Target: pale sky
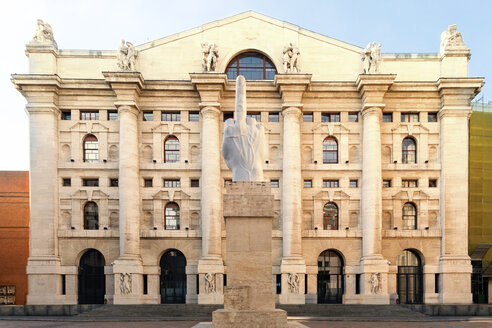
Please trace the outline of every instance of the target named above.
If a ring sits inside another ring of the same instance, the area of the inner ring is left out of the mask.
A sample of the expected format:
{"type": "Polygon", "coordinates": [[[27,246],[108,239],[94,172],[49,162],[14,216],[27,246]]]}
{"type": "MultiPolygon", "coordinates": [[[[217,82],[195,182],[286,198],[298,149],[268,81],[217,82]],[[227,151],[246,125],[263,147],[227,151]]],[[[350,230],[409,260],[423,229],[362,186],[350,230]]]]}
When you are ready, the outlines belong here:
{"type": "MultiPolygon", "coordinates": [[[[281,1],[265,0],[224,1],[220,0],[125,1],[88,0],[70,1],[53,1],[1,0],[0,5],[0,28],[2,32],[3,46],[0,50],[0,94],[3,101],[0,111],[0,170],[29,170],[28,118],[25,112],[25,100],[10,81],[12,73],[28,73],[28,63],[24,47],[32,38],[36,29],[36,21],[39,17],[52,26],[59,49],[117,50],[121,39],[126,39],[137,45],[190,29],[200,25],[251,10],[357,46],[363,47],[372,41],[382,42],[382,53],[439,53],[440,33],[452,24],[456,24],[472,54],[469,64],[469,77],[492,77],[492,1],[466,0],[457,1],[429,0],[387,0],[357,1],[343,0],[335,1],[285,0],[281,1]]],[[[486,85],[482,90],[486,102],[492,100],[492,85],[486,85]]]]}

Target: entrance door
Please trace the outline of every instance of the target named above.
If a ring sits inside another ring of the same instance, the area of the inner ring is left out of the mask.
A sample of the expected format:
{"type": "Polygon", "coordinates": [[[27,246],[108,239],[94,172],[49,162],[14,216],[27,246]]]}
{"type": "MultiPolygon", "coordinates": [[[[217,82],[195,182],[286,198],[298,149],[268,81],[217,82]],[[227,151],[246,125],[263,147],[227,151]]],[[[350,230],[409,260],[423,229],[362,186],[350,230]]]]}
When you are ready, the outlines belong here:
{"type": "Polygon", "coordinates": [[[185,271],[186,263],[186,258],[179,250],[170,250],[163,255],[160,261],[161,274],[160,277],[160,284],[161,302],[162,304],[177,303],[186,303],[186,275],[185,271]]]}
{"type": "Polygon", "coordinates": [[[399,298],[401,303],[412,304],[419,304],[423,303],[423,273],[421,261],[419,256],[410,250],[404,250],[397,258],[398,271],[397,278],[397,287],[399,298]]]}
{"type": "Polygon", "coordinates": [[[319,255],[318,260],[317,290],[318,300],[318,304],[338,303],[342,303],[342,297],[344,292],[343,259],[338,253],[332,250],[326,250],[319,255]]]}
{"type": "Polygon", "coordinates": [[[90,249],[81,257],[80,261],[78,279],[78,304],[104,304],[105,286],[105,279],[104,270],[105,260],[103,255],[98,251],[94,249],[90,249]]]}

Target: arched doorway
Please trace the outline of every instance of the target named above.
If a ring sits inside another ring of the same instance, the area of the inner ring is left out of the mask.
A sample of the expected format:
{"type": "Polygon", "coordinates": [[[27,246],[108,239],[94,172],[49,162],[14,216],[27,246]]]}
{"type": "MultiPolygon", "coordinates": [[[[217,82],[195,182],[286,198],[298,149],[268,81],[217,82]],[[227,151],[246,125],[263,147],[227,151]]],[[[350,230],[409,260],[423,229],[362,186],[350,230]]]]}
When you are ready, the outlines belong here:
{"type": "Polygon", "coordinates": [[[343,260],[340,254],[333,250],[325,250],[319,255],[318,260],[317,290],[318,304],[338,303],[342,303],[342,298],[344,291],[344,265],[343,260]]]}
{"type": "Polygon", "coordinates": [[[80,260],[78,276],[78,304],[104,304],[105,288],[105,277],[104,272],[105,260],[103,255],[98,251],[94,249],[90,249],[84,253],[80,260]]]}
{"type": "Polygon", "coordinates": [[[410,250],[404,250],[397,258],[398,271],[397,276],[397,289],[399,297],[401,303],[412,304],[419,304],[423,303],[423,272],[421,260],[418,254],[410,250]]]}
{"type": "Polygon", "coordinates": [[[186,258],[179,250],[169,250],[161,257],[160,264],[161,273],[160,276],[160,284],[161,302],[162,304],[177,303],[186,303],[186,274],[185,270],[186,266],[186,258]]]}

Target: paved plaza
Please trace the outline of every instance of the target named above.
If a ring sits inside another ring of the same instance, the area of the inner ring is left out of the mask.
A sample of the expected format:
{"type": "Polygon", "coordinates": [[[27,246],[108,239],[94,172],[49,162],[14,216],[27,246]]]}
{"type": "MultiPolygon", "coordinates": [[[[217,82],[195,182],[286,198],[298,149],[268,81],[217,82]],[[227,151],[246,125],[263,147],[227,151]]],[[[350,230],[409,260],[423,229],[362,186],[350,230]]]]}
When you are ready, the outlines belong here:
{"type": "MultiPolygon", "coordinates": [[[[197,320],[162,320],[158,319],[150,321],[146,320],[142,321],[131,321],[114,318],[106,318],[95,321],[85,320],[84,321],[74,320],[70,318],[28,318],[24,317],[18,318],[5,318],[0,318],[0,328],[47,328],[56,327],[87,328],[91,327],[106,328],[112,328],[116,326],[119,328],[152,328],[156,327],[165,328],[191,328],[201,321],[197,320]]],[[[352,328],[350,327],[365,328],[375,327],[382,328],[391,328],[395,327],[402,328],[438,327],[451,328],[465,327],[478,328],[488,328],[492,327],[492,317],[478,317],[441,318],[415,321],[391,321],[391,319],[369,320],[362,321],[356,318],[346,318],[338,320],[328,320],[325,318],[313,318],[309,320],[299,319],[299,322],[311,328],[352,328]]]]}

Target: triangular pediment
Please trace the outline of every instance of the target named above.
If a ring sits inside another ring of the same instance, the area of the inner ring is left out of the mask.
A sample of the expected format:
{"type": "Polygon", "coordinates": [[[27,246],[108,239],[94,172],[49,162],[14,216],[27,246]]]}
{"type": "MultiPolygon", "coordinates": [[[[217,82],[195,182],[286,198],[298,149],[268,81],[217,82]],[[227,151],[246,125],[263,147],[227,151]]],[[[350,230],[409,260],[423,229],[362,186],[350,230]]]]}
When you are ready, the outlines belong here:
{"type": "Polygon", "coordinates": [[[88,120],[89,121],[80,121],[71,126],[70,129],[72,132],[75,131],[87,133],[107,132],[110,129],[104,125],[103,124],[96,121],[92,121],[88,120]]]}
{"type": "Polygon", "coordinates": [[[202,43],[212,43],[218,48],[218,55],[215,73],[224,73],[230,61],[239,54],[248,51],[254,51],[266,55],[273,63],[279,73],[285,73],[283,66],[283,49],[292,42],[300,51],[299,68],[301,72],[312,75],[314,79],[324,80],[329,79],[328,75],[333,74],[340,76],[335,80],[354,80],[361,71],[362,67],[361,54],[363,48],[310,31],[289,23],[254,12],[249,11],[237,15],[222,19],[179,33],[143,44],[136,47],[138,53],[136,66],[146,80],[159,79],[165,76],[169,79],[189,79],[189,74],[202,72],[202,43]]]}

